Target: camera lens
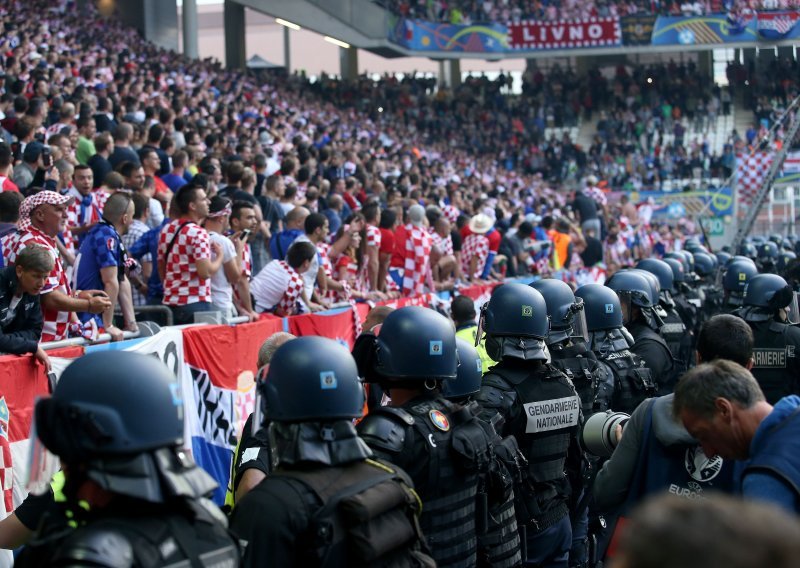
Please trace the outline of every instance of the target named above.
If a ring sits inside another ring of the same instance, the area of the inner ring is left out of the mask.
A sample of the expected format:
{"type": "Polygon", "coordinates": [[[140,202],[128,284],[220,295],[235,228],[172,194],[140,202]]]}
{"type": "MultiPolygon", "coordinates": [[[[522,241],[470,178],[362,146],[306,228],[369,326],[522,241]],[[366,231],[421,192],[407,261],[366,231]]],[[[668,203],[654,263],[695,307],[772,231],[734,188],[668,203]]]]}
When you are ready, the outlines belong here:
{"type": "Polygon", "coordinates": [[[598,457],[610,457],[617,445],[617,440],[615,432],[616,426],[620,425],[624,428],[630,417],[627,413],[610,411],[595,413],[585,422],[582,435],[585,449],[590,453],[598,457]]]}

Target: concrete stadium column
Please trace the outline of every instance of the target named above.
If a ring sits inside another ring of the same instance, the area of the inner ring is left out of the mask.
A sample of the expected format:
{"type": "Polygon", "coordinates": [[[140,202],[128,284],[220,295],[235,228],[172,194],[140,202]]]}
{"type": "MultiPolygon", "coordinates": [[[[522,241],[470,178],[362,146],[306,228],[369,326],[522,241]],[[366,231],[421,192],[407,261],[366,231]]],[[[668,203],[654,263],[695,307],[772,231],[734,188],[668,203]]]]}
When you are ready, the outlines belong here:
{"type": "Polygon", "coordinates": [[[198,26],[197,5],[196,0],[183,0],[182,11],[183,47],[183,54],[192,59],[197,59],[199,56],[198,39],[198,26]]]}
{"type": "Polygon", "coordinates": [[[713,82],[714,69],[713,64],[713,51],[711,50],[697,52],[698,61],[697,64],[698,71],[701,77],[707,78],[713,82]]]}
{"type": "Polygon", "coordinates": [[[118,0],[114,3],[102,3],[98,4],[102,15],[106,17],[118,17],[124,24],[135,28],[140,31],[147,40],[158,46],[169,50],[178,51],[178,29],[176,0],[118,0]]]}
{"type": "Polygon", "coordinates": [[[347,80],[355,80],[358,76],[358,49],[352,46],[349,48],[340,47],[340,74],[342,79],[347,80]]]}
{"type": "Polygon", "coordinates": [[[284,56],[284,66],[287,74],[291,74],[291,58],[290,35],[290,29],[284,26],[283,29],[284,56]]]}
{"type": "Polygon", "coordinates": [[[744,48],[740,51],[742,51],[742,59],[743,63],[747,68],[752,62],[757,68],[756,48],[744,48]]]}
{"type": "Polygon", "coordinates": [[[448,59],[439,61],[439,78],[438,82],[440,86],[444,86],[450,89],[457,88],[461,83],[461,77],[460,60],[456,59],[448,59]]]}
{"type": "Polygon", "coordinates": [[[795,46],[780,46],[776,49],[778,49],[778,57],[781,59],[786,59],[795,60],[795,46]]]}
{"type": "Polygon", "coordinates": [[[246,58],[245,37],[245,13],[243,5],[236,3],[231,0],[225,0],[223,17],[224,25],[225,47],[225,59],[226,67],[230,69],[244,69],[246,58]]]}

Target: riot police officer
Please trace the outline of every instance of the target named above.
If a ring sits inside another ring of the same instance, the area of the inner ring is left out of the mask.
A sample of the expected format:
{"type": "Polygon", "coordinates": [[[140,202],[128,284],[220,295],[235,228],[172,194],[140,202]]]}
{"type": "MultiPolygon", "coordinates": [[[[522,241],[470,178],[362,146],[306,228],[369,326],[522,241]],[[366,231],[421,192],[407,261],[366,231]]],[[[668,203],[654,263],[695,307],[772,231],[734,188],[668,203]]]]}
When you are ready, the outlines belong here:
{"type": "Polygon", "coordinates": [[[549,357],[546,343],[549,327],[545,300],[537,290],[521,284],[507,284],[496,288],[490,300],[481,310],[482,328],[486,335],[486,352],[497,362],[484,377],[483,385],[477,399],[488,417],[499,411],[505,419],[502,435],[514,435],[527,461],[527,479],[515,489],[517,520],[525,537],[526,548],[525,561],[529,566],[566,567],[572,543],[570,517],[570,498],[579,494],[581,483],[582,452],[576,438],[582,422],[580,398],[568,377],[547,363],[549,357]]]}
{"type": "Polygon", "coordinates": [[[596,284],[587,284],[578,289],[575,294],[584,301],[587,328],[590,339],[588,344],[600,361],[608,370],[608,374],[613,378],[605,390],[611,394],[607,405],[595,408],[596,413],[609,409],[630,414],[642,401],[656,393],[657,387],[652,377],[652,373],[643,359],[630,350],[633,339],[623,325],[623,312],[618,295],[610,288],[596,284]]]}
{"type": "MultiPolygon", "coordinates": [[[[519,566],[522,561],[519,534],[514,506],[513,485],[521,481],[524,459],[513,436],[501,437],[496,430],[502,425],[502,416],[498,413],[489,421],[479,420],[493,449],[492,461],[488,473],[481,478],[476,509],[481,512],[483,507],[488,510],[486,530],[478,530],[478,544],[477,567],[496,568],[519,566]]],[[[473,398],[481,390],[483,359],[473,342],[457,337],[456,341],[459,363],[456,379],[443,381],[442,395],[450,401],[466,406],[479,404],[473,398]]]]}
{"type": "Polygon", "coordinates": [[[780,252],[779,244],[771,240],[757,246],[757,258],[756,262],[760,273],[776,273],[776,266],[780,252]]]}
{"type": "Polygon", "coordinates": [[[619,298],[623,315],[623,324],[633,337],[633,344],[629,350],[643,359],[647,368],[651,371],[653,381],[658,387],[660,393],[668,394],[673,388],[681,370],[663,337],[655,331],[661,326],[661,319],[655,310],[659,299],[653,296],[653,289],[646,277],[634,270],[623,270],[616,273],[606,282],[606,286],[615,292],[619,298]]]}
{"type": "Polygon", "coordinates": [[[718,265],[717,258],[707,253],[698,252],[694,254],[695,264],[695,271],[699,279],[696,286],[702,291],[705,298],[701,308],[703,315],[701,320],[705,321],[722,310],[723,293],[716,284],[718,265]]]}
{"type": "Polygon", "coordinates": [[[163,364],[153,357],[122,351],[109,351],[84,355],[66,367],[51,397],[37,401],[34,417],[39,442],[62,461],[65,476],[63,509],[42,519],[38,532],[16,561],[19,566],[50,566],[153,567],[211,563],[222,566],[239,566],[240,553],[235,539],[227,532],[225,516],[205,496],[216,488],[214,481],[183,452],[183,405],[177,380],[163,364]]]}
{"type": "Polygon", "coordinates": [[[231,516],[231,527],[245,543],[244,564],[248,566],[357,566],[395,561],[404,566],[430,566],[434,563],[423,551],[423,538],[417,522],[420,506],[410,478],[400,469],[374,459],[369,447],[357,435],[352,419],[362,417],[365,398],[354,360],[345,347],[327,338],[308,336],[289,341],[277,349],[269,366],[262,369],[257,384],[257,404],[253,419],[257,425],[269,420],[268,432],[275,467],[270,475],[245,495],[237,504],[231,516]],[[387,525],[403,538],[386,538],[387,525]]]}
{"type": "Polygon", "coordinates": [[[744,319],[752,327],[754,338],[754,365],[751,371],[761,387],[768,402],[773,405],[782,397],[792,394],[800,394],[800,329],[793,324],[798,324],[797,295],[783,278],[774,274],[760,274],[753,277],[748,283],[745,289],[742,308],[734,313],[744,319]]]}
{"type": "Polygon", "coordinates": [[[583,301],[576,298],[570,286],[561,280],[549,278],[536,281],[530,285],[543,295],[547,308],[547,314],[550,319],[550,327],[546,341],[551,357],[551,365],[563,372],[570,378],[581,399],[583,413],[587,416],[596,411],[595,406],[599,385],[605,378],[605,370],[598,364],[596,356],[586,345],[586,319],[583,301]]]}
{"type": "Polygon", "coordinates": [[[741,258],[733,261],[737,257],[733,257],[726,267],[722,282],[724,292],[723,309],[723,313],[731,313],[742,305],[742,296],[749,280],[758,274],[758,270],[753,262],[746,258],[741,258]]]}
{"type": "Polygon", "coordinates": [[[664,311],[663,323],[656,330],[665,341],[671,353],[677,364],[677,374],[681,373],[688,367],[688,363],[691,356],[691,343],[690,330],[676,308],[676,304],[673,297],[674,289],[674,276],[672,268],[664,260],[649,258],[638,262],[636,268],[649,272],[658,278],[660,289],[657,303],[664,311]]]}
{"type": "Polygon", "coordinates": [[[376,407],[358,425],[359,434],[378,456],[404,469],[412,477],[423,504],[420,523],[437,566],[470,566],[476,563],[477,538],[476,525],[486,527],[485,509],[477,519],[476,506],[479,477],[487,473],[491,460],[491,451],[484,430],[476,416],[479,407],[465,407],[447,400],[440,393],[442,382],[456,378],[458,363],[455,333],[449,320],[433,310],[420,307],[404,307],[389,314],[373,342],[372,349],[362,349],[361,355],[368,359],[359,363],[367,382],[378,382],[391,398],[391,406],[376,407]]]}
{"type": "MultiPolygon", "coordinates": [[[[536,281],[530,285],[542,294],[545,300],[550,320],[550,329],[546,340],[552,360],[551,364],[570,378],[581,399],[583,416],[589,416],[607,405],[607,401],[600,401],[597,396],[601,385],[609,380],[609,370],[598,362],[597,357],[586,345],[586,320],[583,300],[575,296],[569,285],[560,280],[550,278],[536,281]]],[[[588,498],[583,498],[581,507],[572,516],[573,545],[570,555],[570,567],[583,567],[588,565],[589,550],[588,535],[588,498]]],[[[583,487],[583,492],[587,491],[589,487],[583,487]]]]}
{"type": "Polygon", "coordinates": [[[664,262],[669,265],[673,273],[673,283],[672,298],[674,302],[676,311],[686,327],[684,338],[681,342],[681,357],[686,363],[687,368],[693,366],[695,358],[695,347],[697,334],[701,323],[701,311],[702,301],[696,290],[690,286],[696,276],[692,270],[690,273],[690,265],[682,254],[675,253],[674,257],[664,258],[664,262]]]}

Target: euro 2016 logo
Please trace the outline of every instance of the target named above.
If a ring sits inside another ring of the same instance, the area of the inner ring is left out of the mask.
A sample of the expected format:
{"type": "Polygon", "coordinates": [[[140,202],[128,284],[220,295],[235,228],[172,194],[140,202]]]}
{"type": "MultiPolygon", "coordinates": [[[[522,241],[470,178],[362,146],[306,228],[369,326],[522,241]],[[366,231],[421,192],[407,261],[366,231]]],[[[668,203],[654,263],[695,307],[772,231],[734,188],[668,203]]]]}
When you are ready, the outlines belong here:
{"type": "Polygon", "coordinates": [[[522,308],[522,317],[532,317],[533,315],[533,310],[532,306],[528,305],[523,305],[522,308]]]}

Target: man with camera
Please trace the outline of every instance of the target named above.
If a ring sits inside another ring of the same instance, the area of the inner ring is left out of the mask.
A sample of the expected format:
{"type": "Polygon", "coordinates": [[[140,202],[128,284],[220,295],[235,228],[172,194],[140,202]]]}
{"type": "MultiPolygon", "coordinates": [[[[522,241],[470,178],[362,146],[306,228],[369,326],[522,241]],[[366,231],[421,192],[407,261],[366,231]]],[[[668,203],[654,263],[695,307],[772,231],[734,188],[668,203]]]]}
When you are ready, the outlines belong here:
{"type": "MultiPolygon", "coordinates": [[[[613,454],[596,476],[593,487],[594,506],[599,512],[616,511],[622,514],[650,494],[665,490],[680,497],[696,498],[706,490],[729,491],[733,489],[732,463],[717,456],[707,456],[699,444],[672,414],[673,394],[646,400],[636,408],[626,425],[616,424],[613,434],[609,432],[613,454]]],[[[713,317],[703,325],[698,337],[697,350],[698,362],[727,359],[746,367],[752,366],[753,336],[749,326],[738,317],[724,314],[713,317]]],[[[584,430],[584,439],[591,434],[584,430]]]]}

